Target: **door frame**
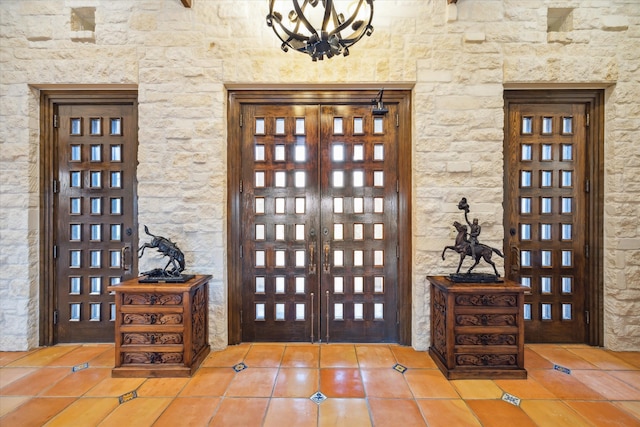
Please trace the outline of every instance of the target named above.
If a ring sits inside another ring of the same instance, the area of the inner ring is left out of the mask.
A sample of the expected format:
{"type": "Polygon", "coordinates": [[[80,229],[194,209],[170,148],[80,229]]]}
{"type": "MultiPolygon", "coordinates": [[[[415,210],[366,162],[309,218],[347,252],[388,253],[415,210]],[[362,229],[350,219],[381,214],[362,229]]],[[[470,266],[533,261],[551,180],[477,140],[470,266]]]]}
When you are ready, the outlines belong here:
{"type": "MultiPolygon", "coordinates": [[[[589,279],[585,289],[585,308],[589,313],[587,319],[586,344],[597,346],[604,346],[604,305],[603,245],[604,241],[604,94],[604,89],[567,90],[561,89],[556,90],[547,89],[543,90],[504,90],[504,188],[507,188],[510,166],[507,154],[510,132],[518,132],[510,127],[509,112],[511,104],[522,104],[580,103],[585,105],[586,111],[589,116],[586,134],[587,142],[587,164],[585,170],[588,183],[586,222],[586,244],[588,248],[586,275],[589,279]]],[[[510,251],[505,251],[505,270],[512,261],[510,251]]],[[[504,213],[504,224],[508,223],[507,212],[505,208],[504,213]]],[[[507,244],[508,230],[505,229],[505,248],[507,244]]]]}
{"type": "MultiPolygon", "coordinates": [[[[243,104],[367,104],[373,106],[380,89],[345,90],[327,89],[281,90],[249,90],[228,88],[227,109],[227,185],[227,262],[228,284],[228,345],[239,344],[242,340],[242,268],[240,260],[241,254],[241,217],[240,170],[242,155],[240,148],[242,120],[241,110],[243,104]]],[[[398,235],[403,237],[400,241],[398,249],[398,281],[397,308],[399,329],[398,344],[411,345],[412,310],[411,297],[412,275],[411,198],[411,91],[403,89],[389,89],[384,91],[384,102],[398,104],[398,115],[396,119],[399,145],[398,150],[398,235]]]]}
{"type": "MultiPolygon", "coordinates": [[[[134,114],[137,123],[137,108],[138,90],[97,90],[65,89],[61,90],[47,89],[40,92],[40,175],[39,179],[40,193],[40,209],[39,283],[40,300],[39,305],[39,346],[50,346],[57,343],[56,330],[54,320],[54,314],[57,302],[57,292],[55,278],[55,244],[54,233],[56,225],[54,221],[54,174],[57,170],[55,151],[56,142],[55,121],[58,105],[87,104],[113,104],[132,103],[134,107],[134,114]]],[[[134,200],[137,200],[137,186],[134,186],[134,200]]],[[[137,218],[137,205],[133,214],[137,218]]]]}

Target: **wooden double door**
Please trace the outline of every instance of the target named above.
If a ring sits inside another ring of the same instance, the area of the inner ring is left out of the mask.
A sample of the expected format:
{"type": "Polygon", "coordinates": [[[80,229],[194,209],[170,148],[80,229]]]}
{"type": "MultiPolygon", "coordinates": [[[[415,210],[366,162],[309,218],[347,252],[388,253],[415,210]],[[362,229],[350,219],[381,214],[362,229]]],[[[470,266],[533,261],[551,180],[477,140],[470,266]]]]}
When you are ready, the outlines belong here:
{"type": "Polygon", "coordinates": [[[248,104],[241,108],[240,224],[241,341],[399,342],[398,316],[399,246],[398,108],[396,104],[389,105],[387,114],[373,115],[371,105],[307,104],[248,104]]]}

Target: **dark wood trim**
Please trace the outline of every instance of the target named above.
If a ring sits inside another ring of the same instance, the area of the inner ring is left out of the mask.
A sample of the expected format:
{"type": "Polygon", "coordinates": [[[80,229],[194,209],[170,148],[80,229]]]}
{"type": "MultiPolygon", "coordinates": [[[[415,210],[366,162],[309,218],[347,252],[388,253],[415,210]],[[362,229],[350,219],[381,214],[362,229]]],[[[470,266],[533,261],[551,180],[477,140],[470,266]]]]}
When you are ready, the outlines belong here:
{"type": "MultiPolygon", "coordinates": [[[[39,345],[56,345],[54,321],[54,312],[56,305],[54,246],[55,242],[54,205],[55,198],[53,190],[54,173],[57,169],[54,150],[57,142],[54,127],[54,117],[57,113],[58,106],[65,104],[110,104],[133,103],[136,116],[138,90],[78,90],[67,89],[63,90],[43,90],[40,94],[40,206],[39,210],[40,220],[40,233],[39,264],[40,272],[39,281],[40,307],[39,330],[39,345]]],[[[137,202],[133,216],[137,218],[137,202]]]]}
{"type": "MultiPolygon", "coordinates": [[[[239,232],[240,222],[240,178],[238,173],[241,163],[240,140],[240,113],[242,104],[270,103],[275,105],[284,103],[289,104],[371,104],[378,94],[378,90],[260,90],[230,90],[228,94],[228,157],[227,252],[228,280],[228,334],[229,344],[237,344],[241,342],[242,293],[239,232]]],[[[411,345],[412,300],[411,295],[412,277],[411,198],[411,90],[385,90],[383,102],[388,103],[397,103],[399,112],[399,169],[398,173],[399,205],[398,235],[403,237],[399,242],[398,303],[399,344],[411,345]]]]}
{"type": "MultiPolygon", "coordinates": [[[[588,195],[587,236],[587,244],[589,248],[589,257],[587,265],[587,276],[591,279],[587,285],[585,306],[590,314],[590,321],[587,327],[587,344],[599,346],[604,345],[604,329],[603,325],[604,313],[604,283],[603,262],[604,226],[603,222],[604,214],[604,90],[600,89],[572,90],[546,90],[508,90],[504,91],[505,130],[504,149],[506,153],[508,142],[508,137],[507,133],[509,128],[508,113],[511,104],[524,103],[532,104],[539,103],[583,103],[590,118],[590,123],[587,132],[588,155],[586,171],[587,176],[590,181],[590,190],[588,195]]],[[[505,180],[508,175],[509,166],[505,158],[505,180]]],[[[508,220],[505,213],[505,225],[508,220]]]]}
{"type": "Polygon", "coordinates": [[[192,0],[181,0],[181,2],[185,8],[191,8],[192,6],[192,0]]]}

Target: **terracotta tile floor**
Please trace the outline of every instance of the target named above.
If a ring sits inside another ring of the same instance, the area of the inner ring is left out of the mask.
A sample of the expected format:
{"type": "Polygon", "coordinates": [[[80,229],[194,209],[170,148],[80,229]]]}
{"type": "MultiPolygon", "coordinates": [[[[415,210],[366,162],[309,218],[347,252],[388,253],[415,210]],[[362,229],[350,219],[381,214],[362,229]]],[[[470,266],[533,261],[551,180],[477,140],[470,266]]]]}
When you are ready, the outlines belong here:
{"type": "Polygon", "coordinates": [[[398,345],[332,344],[271,344],[243,344],[210,354],[192,378],[111,379],[114,351],[110,344],[61,345],[25,352],[0,352],[0,426],[118,426],[242,426],[304,427],[309,426],[441,426],[446,427],[467,426],[640,426],[640,352],[614,352],[581,345],[526,345],[525,365],[530,376],[525,380],[446,380],[426,353],[398,345]],[[138,398],[120,404],[117,397],[135,390],[138,398]],[[519,406],[501,400],[505,392],[520,399],[519,406]],[[309,398],[319,390],[327,399],[317,404],[309,398]],[[243,361],[248,368],[236,373],[231,367],[243,361]],[[403,374],[393,368],[396,362],[408,368],[403,374]],[[72,367],[88,362],[88,368],[73,372],[72,367]],[[554,369],[555,364],[571,369],[569,374],[554,369]]]}

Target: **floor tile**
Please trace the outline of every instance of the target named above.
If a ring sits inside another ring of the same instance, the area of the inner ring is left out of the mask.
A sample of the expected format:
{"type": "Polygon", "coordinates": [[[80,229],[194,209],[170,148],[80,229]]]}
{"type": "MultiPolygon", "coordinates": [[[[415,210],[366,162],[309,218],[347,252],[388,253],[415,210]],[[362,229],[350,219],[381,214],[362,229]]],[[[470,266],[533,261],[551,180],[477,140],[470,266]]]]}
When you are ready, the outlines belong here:
{"type": "Polygon", "coordinates": [[[524,364],[525,370],[536,369],[553,369],[553,363],[548,360],[537,353],[532,349],[528,346],[525,346],[524,364]]]}
{"type": "Polygon", "coordinates": [[[606,351],[632,365],[637,369],[640,369],[640,352],[636,351],[637,352],[631,352],[625,351],[621,352],[617,352],[609,350],[606,351]]]}
{"type": "Polygon", "coordinates": [[[12,382],[0,390],[0,395],[27,395],[34,396],[49,388],[56,383],[71,373],[70,368],[64,368],[59,367],[55,368],[41,368],[12,382]]]}
{"type": "Polygon", "coordinates": [[[301,368],[281,368],[277,374],[276,383],[273,392],[273,397],[285,397],[294,398],[292,397],[306,398],[310,397],[314,392],[318,391],[319,385],[319,375],[317,369],[301,368]]]}
{"type": "Polygon", "coordinates": [[[558,371],[540,370],[532,370],[528,372],[529,376],[538,382],[555,396],[561,399],[588,400],[606,400],[606,398],[571,375],[568,375],[558,371]]]}
{"type": "Polygon", "coordinates": [[[103,380],[96,385],[85,394],[85,397],[118,397],[124,394],[138,389],[138,388],[145,380],[145,378],[112,378],[110,377],[103,380]]]}
{"type": "Polygon", "coordinates": [[[4,368],[0,368],[0,389],[13,382],[27,375],[31,374],[37,370],[37,367],[17,367],[11,368],[8,367],[4,368]]]}
{"type": "Polygon", "coordinates": [[[352,368],[333,368],[329,369],[320,369],[320,385],[319,390],[328,397],[333,398],[344,398],[348,397],[355,398],[361,398],[365,397],[364,385],[361,378],[360,370],[352,368]]]}
{"type": "Polygon", "coordinates": [[[272,345],[266,344],[253,344],[251,347],[245,357],[244,362],[248,367],[278,367],[282,359],[285,347],[283,344],[276,344],[272,345]]]}
{"type": "Polygon", "coordinates": [[[211,352],[201,365],[204,367],[228,367],[230,368],[243,361],[251,346],[248,344],[241,344],[239,345],[229,346],[224,350],[211,352]]]}
{"type": "Polygon", "coordinates": [[[119,405],[117,398],[110,397],[108,398],[80,398],[74,402],[49,421],[45,426],[48,427],[92,427],[96,426],[110,413],[119,405]]]}
{"type": "Polygon", "coordinates": [[[480,427],[481,425],[474,413],[470,410],[462,399],[437,399],[433,400],[427,399],[419,399],[417,402],[429,427],[480,427]]]}
{"type": "Polygon", "coordinates": [[[76,345],[61,345],[59,346],[44,347],[6,365],[7,366],[45,366],[64,355],[80,347],[76,345]]]}
{"type": "Polygon", "coordinates": [[[491,380],[453,380],[451,383],[463,399],[497,399],[501,398],[503,391],[491,380]]]}
{"type": "Polygon", "coordinates": [[[592,347],[586,347],[584,348],[569,348],[568,350],[600,369],[613,370],[631,370],[636,369],[634,366],[626,362],[622,359],[607,351],[605,349],[592,347]]]}
{"type": "Polygon", "coordinates": [[[623,381],[611,375],[604,371],[592,371],[574,370],[571,374],[580,381],[588,386],[592,389],[597,391],[608,400],[640,400],[640,390],[629,385],[623,381]]]}
{"type": "Polygon", "coordinates": [[[415,369],[409,369],[404,374],[406,380],[415,398],[443,398],[456,399],[460,397],[458,393],[451,383],[444,376],[439,370],[415,369]]]}
{"type": "Polygon", "coordinates": [[[640,424],[640,401],[616,401],[611,403],[617,407],[622,409],[631,415],[635,417],[640,424]]]}
{"type": "Polygon", "coordinates": [[[168,406],[171,402],[171,398],[137,398],[120,404],[108,415],[104,419],[99,425],[102,427],[124,427],[122,426],[150,427],[168,406]]]}
{"type": "Polygon", "coordinates": [[[320,368],[333,368],[337,367],[356,368],[358,367],[357,357],[356,355],[355,346],[350,344],[327,344],[320,346],[320,368]]]}
{"type": "Polygon", "coordinates": [[[362,369],[361,373],[367,397],[392,398],[397,398],[404,399],[413,397],[408,385],[402,374],[390,368],[386,369],[362,369]]]}
{"type": "Polygon", "coordinates": [[[634,417],[625,411],[608,402],[578,401],[566,401],[565,403],[591,423],[597,426],[617,426],[621,427],[634,426],[640,426],[640,420],[634,417]]]}
{"type": "Polygon", "coordinates": [[[90,367],[94,366],[89,362],[93,359],[97,357],[106,351],[114,352],[113,345],[107,344],[101,344],[91,345],[87,344],[76,348],[66,353],[61,356],[50,361],[46,366],[64,366],[71,367],[88,362],[90,367]]]}
{"type": "MultiPolygon", "coordinates": [[[[1,417],[14,410],[32,398],[31,396],[2,396],[0,399],[0,417],[1,417]]],[[[0,419],[0,426],[2,422],[0,419]]]]}
{"type": "MultiPolygon", "coordinates": [[[[572,370],[577,369],[597,369],[597,367],[579,356],[570,350],[556,345],[544,344],[529,345],[529,348],[555,365],[559,365],[572,370]]],[[[525,357],[525,365],[526,363],[526,355],[525,357]]]]}
{"type": "Polygon", "coordinates": [[[283,367],[314,368],[319,368],[320,354],[320,345],[288,345],[285,349],[281,365],[279,366],[283,367]]]}
{"type": "Polygon", "coordinates": [[[148,378],[137,390],[137,395],[140,397],[175,397],[181,392],[189,381],[189,378],[148,378]]]}
{"type": "Polygon", "coordinates": [[[511,425],[521,427],[536,427],[536,425],[526,413],[521,408],[501,400],[468,400],[467,404],[479,420],[483,427],[502,427],[511,425]]]}
{"type": "Polygon", "coordinates": [[[326,400],[319,405],[319,418],[318,427],[368,427],[372,426],[371,420],[365,399],[345,398],[336,398],[326,400]]]}
{"type": "Polygon", "coordinates": [[[26,356],[37,350],[31,350],[29,351],[18,351],[14,352],[6,351],[0,352],[0,367],[5,366],[26,356]]]}
{"type": "Polygon", "coordinates": [[[427,425],[424,420],[418,407],[415,400],[411,399],[384,399],[370,398],[369,403],[373,425],[376,427],[383,427],[410,426],[415,427],[427,425]]]}
{"type": "Polygon", "coordinates": [[[106,367],[113,368],[115,365],[115,351],[112,345],[111,348],[101,353],[89,361],[89,365],[92,367],[106,367]]]}
{"type": "Polygon", "coordinates": [[[218,409],[221,401],[220,397],[187,397],[185,398],[179,397],[173,400],[153,425],[153,427],[200,426],[207,426],[218,409]]]}
{"type": "Polygon", "coordinates": [[[392,368],[397,362],[393,354],[387,345],[356,345],[355,347],[359,365],[362,368],[392,368]]]}
{"type": "Polygon", "coordinates": [[[274,368],[249,368],[237,373],[229,385],[225,394],[226,397],[270,397],[272,394],[278,369],[274,368]]]}
{"type": "Polygon", "coordinates": [[[407,346],[399,346],[393,345],[389,347],[396,359],[398,363],[410,369],[424,368],[429,369],[437,369],[437,366],[427,351],[417,351],[411,347],[407,346]]]}
{"type": "Polygon", "coordinates": [[[530,376],[526,379],[494,380],[494,383],[504,391],[521,399],[554,399],[555,395],[545,388],[537,381],[530,376]]]}
{"type": "Polygon", "coordinates": [[[615,377],[623,381],[632,387],[636,389],[640,390],[640,370],[636,370],[634,371],[605,371],[610,375],[615,377]]]}
{"type": "Polygon", "coordinates": [[[185,386],[179,395],[182,397],[205,396],[218,397],[223,396],[229,385],[236,375],[233,369],[229,368],[217,368],[201,367],[185,386]]]}
{"type": "Polygon", "coordinates": [[[79,371],[70,373],[51,387],[41,393],[40,396],[56,396],[60,397],[67,396],[82,396],[89,390],[105,379],[110,377],[111,373],[111,369],[107,368],[89,368],[79,371]]]}
{"type": "Polygon", "coordinates": [[[521,402],[521,409],[536,423],[540,426],[567,427],[585,426],[589,425],[586,419],[581,416],[575,411],[563,402],[556,400],[529,400],[521,402]]]}
{"type": "Polygon", "coordinates": [[[318,420],[318,405],[307,398],[272,398],[268,407],[263,427],[282,427],[288,424],[295,424],[296,427],[313,427],[317,426],[318,420]]]}
{"type": "Polygon", "coordinates": [[[40,427],[68,406],[73,403],[75,399],[70,397],[58,398],[40,398],[36,397],[29,400],[14,410],[3,416],[0,422],[1,426],[40,427]]]}
{"type": "Polygon", "coordinates": [[[221,403],[209,426],[214,427],[220,427],[243,426],[249,427],[254,426],[260,426],[265,415],[269,400],[265,398],[224,398],[221,403]]]}

